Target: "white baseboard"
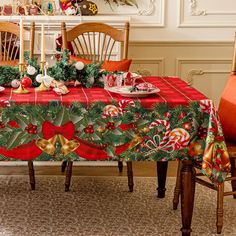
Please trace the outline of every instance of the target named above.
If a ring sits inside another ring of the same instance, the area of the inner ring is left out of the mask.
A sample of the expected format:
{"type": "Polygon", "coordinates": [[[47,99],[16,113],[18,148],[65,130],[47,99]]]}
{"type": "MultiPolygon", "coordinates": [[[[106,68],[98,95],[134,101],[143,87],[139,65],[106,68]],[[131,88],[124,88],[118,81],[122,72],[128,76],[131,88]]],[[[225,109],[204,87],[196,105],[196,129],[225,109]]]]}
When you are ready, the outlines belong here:
{"type": "MultiPolygon", "coordinates": [[[[117,161],[74,161],[73,164],[75,166],[100,166],[102,167],[117,166],[117,161]]],[[[27,161],[0,161],[0,166],[25,166],[27,165],[27,161]]],[[[34,166],[60,166],[62,162],[58,161],[52,162],[54,161],[34,161],[34,166]]],[[[124,167],[126,164],[124,161],[123,163],[124,167]]]]}

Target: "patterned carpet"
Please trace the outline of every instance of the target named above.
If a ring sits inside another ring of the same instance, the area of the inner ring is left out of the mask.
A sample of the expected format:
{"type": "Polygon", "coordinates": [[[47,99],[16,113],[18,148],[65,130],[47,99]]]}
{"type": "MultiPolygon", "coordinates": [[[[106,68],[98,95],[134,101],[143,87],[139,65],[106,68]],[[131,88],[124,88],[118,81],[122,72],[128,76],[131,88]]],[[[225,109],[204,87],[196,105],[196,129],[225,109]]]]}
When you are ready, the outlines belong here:
{"type": "MultiPolygon", "coordinates": [[[[172,200],[175,178],[168,178],[167,183],[167,195],[165,199],[156,199],[156,179],[151,177],[147,178],[141,177],[135,178],[135,188],[133,193],[128,192],[126,177],[73,177],[72,184],[70,192],[64,192],[64,177],[52,176],[36,176],[37,186],[35,191],[29,191],[28,176],[0,176],[0,235],[9,236],[102,236],[171,236],[180,235],[181,219],[180,210],[172,211],[172,200]]],[[[216,235],[215,216],[216,195],[214,191],[208,190],[202,187],[198,186],[196,190],[195,205],[192,226],[193,231],[192,236],[212,235],[216,235]]],[[[226,236],[236,235],[236,200],[229,196],[225,201],[224,229],[221,235],[226,236]]]]}

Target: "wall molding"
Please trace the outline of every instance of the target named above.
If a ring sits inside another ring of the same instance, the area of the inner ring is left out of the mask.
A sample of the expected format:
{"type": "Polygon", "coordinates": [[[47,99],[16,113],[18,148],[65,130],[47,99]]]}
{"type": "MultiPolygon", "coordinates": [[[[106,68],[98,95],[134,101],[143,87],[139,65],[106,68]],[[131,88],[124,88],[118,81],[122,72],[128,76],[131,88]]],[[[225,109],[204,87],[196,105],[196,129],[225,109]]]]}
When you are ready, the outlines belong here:
{"type": "Polygon", "coordinates": [[[165,73],[165,59],[163,58],[144,58],[146,59],[140,58],[133,58],[132,61],[132,65],[139,64],[141,64],[143,68],[139,71],[136,71],[143,75],[153,75],[151,71],[150,70],[145,68],[145,65],[153,65],[158,66],[157,71],[158,69],[158,75],[163,76],[165,73]]]}
{"type": "Polygon", "coordinates": [[[188,0],[188,11],[186,9],[186,2],[187,0],[179,0],[179,12],[178,27],[181,28],[203,27],[222,28],[235,28],[236,26],[236,11],[232,11],[231,9],[228,11],[212,11],[208,9],[200,9],[198,3],[200,2],[197,0],[188,0]],[[224,22],[219,19],[220,15],[225,17],[224,22]],[[206,19],[202,20],[202,18],[203,17],[206,19]],[[231,19],[233,15],[234,19],[231,19]],[[199,20],[201,16],[201,21],[199,21],[199,20]],[[188,17],[187,16],[186,18],[187,14],[189,14],[188,17]]]}
{"type": "Polygon", "coordinates": [[[154,47],[164,47],[162,46],[171,47],[177,47],[186,46],[199,47],[203,46],[212,47],[217,47],[232,46],[234,45],[233,38],[232,41],[139,41],[141,42],[135,41],[136,42],[132,41],[129,42],[129,46],[133,46],[133,47],[137,46],[154,47]]]}
{"type": "MultiPolygon", "coordinates": [[[[175,74],[180,77],[181,75],[181,70],[183,65],[188,65],[186,64],[194,65],[198,65],[207,64],[205,65],[214,64],[227,64],[231,65],[232,63],[232,59],[227,59],[223,58],[213,59],[200,58],[196,59],[190,58],[176,58],[176,61],[175,74]]],[[[206,70],[197,69],[193,69],[187,73],[190,74],[187,76],[186,80],[186,82],[189,77],[191,78],[193,75],[197,74],[199,75],[205,71],[208,71],[206,70]]],[[[229,74],[230,72],[230,70],[226,72],[229,74]]],[[[219,71],[221,71],[220,69],[219,71]]]]}
{"type": "Polygon", "coordinates": [[[197,0],[190,0],[189,6],[190,10],[190,15],[195,16],[206,15],[206,10],[199,10],[198,8],[198,4],[197,0]]]}
{"type": "Polygon", "coordinates": [[[197,75],[197,76],[204,75],[219,74],[227,74],[225,75],[229,74],[229,71],[225,70],[204,70],[200,69],[200,70],[193,69],[189,71],[187,75],[187,79],[186,80],[189,85],[193,86],[193,81],[194,83],[193,79],[194,79],[193,77],[197,75]]]}

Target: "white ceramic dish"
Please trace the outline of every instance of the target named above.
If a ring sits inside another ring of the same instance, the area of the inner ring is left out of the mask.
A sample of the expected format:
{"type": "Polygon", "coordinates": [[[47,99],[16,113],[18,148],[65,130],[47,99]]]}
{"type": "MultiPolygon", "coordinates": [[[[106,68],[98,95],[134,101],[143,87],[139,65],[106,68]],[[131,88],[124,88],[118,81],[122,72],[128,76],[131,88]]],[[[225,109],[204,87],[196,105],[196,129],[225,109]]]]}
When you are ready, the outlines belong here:
{"type": "Polygon", "coordinates": [[[130,92],[130,91],[132,87],[133,86],[123,86],[119,87],[115,86],[116,87],[110,87],[105,89],[107,90],[114,93],[117,93],[125,97],[146,97],[152,94],[155,94],[161,91],[160,90],[159,88],[152,89],[151,91],[138,91],[130,92]]]}

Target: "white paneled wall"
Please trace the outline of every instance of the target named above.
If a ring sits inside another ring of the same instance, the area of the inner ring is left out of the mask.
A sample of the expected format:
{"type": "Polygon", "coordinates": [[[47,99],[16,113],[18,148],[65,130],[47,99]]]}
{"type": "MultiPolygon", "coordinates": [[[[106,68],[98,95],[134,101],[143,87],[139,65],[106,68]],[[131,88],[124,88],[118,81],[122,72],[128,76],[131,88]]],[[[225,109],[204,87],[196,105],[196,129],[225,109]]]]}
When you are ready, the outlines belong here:
{"type": "MultiPolygon", "coordinates": [[[[220,95],[225,84],[231,68],[231,62],[233,54],[233,47],[234,33],[236,29],[236,0],[137,0],[140,8],[123,6],[118,8],[114,5],[110,8],[108,4],[104,4],[104,0],[93,0],[97,3],[100,13],[96,16],[83,17],[51,16],[23,17],[27,25],[31,21],[42,22],[46,23],[47,45],[48,59],[55,51],[54,42],[57,35],[60,30],[60,21],[66,21],[69,27],[85,21],[99,21],[109,23],[119,28],[124,21],[129,21],[131,26],[130,33],[130,38],[129,57],[133,59],[131,70],[136,71],[148,75],[177,75],[198,89],[211,98],[218,104],[220,95]]],[[[40,52],[40,32],[37,32],[36,41],[36,52],[40,52]]],[[[19,17],[8,17],[0,16],[0,20],[19,21],[19,17]]],[[[10,1],[1,0],[0,5],[6,3],[10,1]]]]}

